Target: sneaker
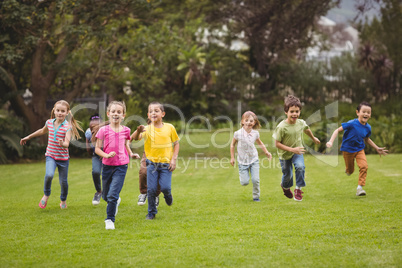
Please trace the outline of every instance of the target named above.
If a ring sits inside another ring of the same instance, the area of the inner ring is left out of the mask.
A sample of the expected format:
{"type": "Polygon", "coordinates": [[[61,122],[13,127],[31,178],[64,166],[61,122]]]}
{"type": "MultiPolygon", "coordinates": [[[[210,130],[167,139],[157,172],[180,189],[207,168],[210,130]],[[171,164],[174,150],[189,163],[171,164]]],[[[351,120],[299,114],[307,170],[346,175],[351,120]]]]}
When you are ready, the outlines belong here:
{"type": "Polygon", "coordinates": [[[345,172],[345,173],[347,176],[351,176],[351,174],[347,173],[346,169],[345,172]]]}
{"type": "Polygon", "coordinates": [[[105,221],[105,229],[108,230],[114,230],[115,228],[114,222],[112,220],[108,219],[106,220],[105,221]]]}
{"type": "Polygon", "coordinates": [[[138,198],[138,200],[137,204],[140,206],[145,205],[147,196],[147,194],[140,194],[138,198]]]}
{"type": "Polygon", "coordinates": [[[171,206],[173,202],[173,198],[171,194],[170,196],[164,196],[166,204],[169,206],[171,206]]]}
{"type": "Polygon", "coordinates": [[[302,193],[303,193],[301,189],[295,189],[294,194],[295,192],[294,196],[294,200],[298,201],[302,201],[303,197],[302,198],[302,193]]]}
{"type": "Polygon", "coordinates": [[[39,203],[39,207],[43,209],[47,206],[47,201],[45,201],[41,199],[39,203]]]}
{"type": "Polygon", "coordinates": [[[121,198],[119,196],[119,199],[117,201],[115,215],[116,216],[118,212],[118,208],[121,202],[121,198]]]}
{"type": "Polygon", "coordinates": [[[258,202],[260,202],[260,199],[258,198],[254,198],[253,201],[258,202]]]}
{"type": "Polygon", "coordinates": [[[92,201],[92,204],[95,205],[96,205],[100,204],[100,200],[102,195],[102,193],[100,193],[96,192],[92,201]]]}
{"type": "Polygon", "coordinates": [[[293,198],[293,194],[291,190],[289,189],[287,189],[283,188],[282,184],[281,183],[281,187],[283,191],[285,196],[290,199],[293,198]]]}
{"type": "Polygon", "coordinates": [[[157,195],[155,198],[155,203],[157,209],[159,205],[159,198],[157,195]]]}
{"type": "Polygon", "coordinates": [[[60,203],[60,208],[62,209],[66,209],[67,208],[67,204],[65,202],[64,204],[60,203]]]}
{"type": "Polygon", "coordinates": [[[359,189],[357,189],[356,196],[365,196],[366,194],[366,192],[361,188],[359,189]]]}
{"type": "Polygon", "coordinates": [[[146,220],[151,220],[155,219],[155,215],[153,214],[147,214],[146,216],[146,220]]]}

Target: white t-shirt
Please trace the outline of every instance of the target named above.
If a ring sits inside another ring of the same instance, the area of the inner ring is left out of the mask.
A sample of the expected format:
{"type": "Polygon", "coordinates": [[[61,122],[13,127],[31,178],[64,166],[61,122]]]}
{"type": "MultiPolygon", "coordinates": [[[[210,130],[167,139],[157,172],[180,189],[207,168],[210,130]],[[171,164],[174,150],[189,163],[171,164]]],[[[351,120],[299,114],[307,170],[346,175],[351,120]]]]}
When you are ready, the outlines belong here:
{"type": "Polygon", "coordinates": [[[234,139],[238,140],[237,149],[238,154],[237,159],[239,164],[246,165],[252,164],[254,162],[258,160],[258,153],[256,148],[254,144],[256,140],[260,137],[259,132],[253,129],[252,129],[250,133],[246,133],[248,132],[243,128],[242,128],[234,133],[234,139]]]}

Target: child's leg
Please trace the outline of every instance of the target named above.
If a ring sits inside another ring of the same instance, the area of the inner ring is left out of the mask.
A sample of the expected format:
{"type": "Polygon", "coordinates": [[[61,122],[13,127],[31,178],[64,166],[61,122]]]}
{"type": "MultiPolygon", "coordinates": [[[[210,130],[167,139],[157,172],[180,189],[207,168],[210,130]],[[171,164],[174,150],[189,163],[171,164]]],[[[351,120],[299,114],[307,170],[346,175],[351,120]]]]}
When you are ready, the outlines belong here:
{"type": "Polygon", "coordinates": [[[367,174],[368,166],[364,150],[360,150],[356,155],[356,162],[359,168],[359,176],[358,185],[363,186],[365,186],[366,178],[367,174]]]}
{"type": "Polygon", "coordinates": [[[171,184],[172,175],[172,171],[169,171],[169,164],[162,164],[162,165],[159,169],[159,183],[161,191],[162,192],[163,192],[165,200],[168,205],[171,205],[172,203],[171,184]]]}
{"type": "Polygon", "coordinates": [[[56,161],[57,167],[58,167],[59,177],[59,181],[61,188],[61,192],[60,199],[64,204],[66,200],[68,193],[68,174],[69,160],[65,160],[67,161],[56,161]]]}
{"type": "Polygon", "coordinates": [[[249,183],[250,177],[249,175],[250,165],[246,165],[238,164],[239,170],[239,174],[240,184],[243,186],[247,186],[249,183]]]}
{"type": "Polygon", "coordinates": [[[302,188],[300,187],[305,187],[305,168],[304,159],[303,155],[301,155],[295,154],[292,158],[292,162],[295,168],[296,184],[297,187],[302,188]]]}
{"type": "Polygon", "coordinates": [[[353,174],[354,170],[354,160],[356,153],[343,152],[343,155],[345,163],[345,171],[347,175],[349,175],[353,174]]]}
{"type": "Polygon", "coordinates": [[[101,183],[101,178],[100,180],[102,169],[102,161],[99,156],[95,155],[92,158],[92,175],[95,188],[98,193],[102,192],[101,183]]]}
{"type": "Polygon", "coordinates": [[[147,166],[147,181],[148,209],[148,214],[152,215],[156,215],[157,214],[157,210],[155,202],[155,199],[157,188],[159,176],[159,172],[158,167],[159,163],[154,163],[148,160],[146,160],[147,166]]]}
{"type": "Polygon", "coordinates": [[[113,166],[105,165],[103,166],[102,177],[102,183],[103,189],[102,193],[102,197],[107,203],[108,199],[107,198],[110,187],[111,182],[114,169],[114,167],[113,166]]]}
{"type": "Polygon", "coordinates": [[[258,160],[256,161],[250,165],[251,181],[252,179],[253,187],[253,199],[259,199],[260,195],[260,182],[259,173],[260,165],[259,167],[259,162],[258,160]]]}
{"type": "Polygon", "coordinates": [[[283,176],[282,177],[282,187],[286,189],[288,189],[292,187],[293,185],[293,168],[292,161],[291,159],[289,160],[280,160],[283,176]]]}
{"type": "Polygon", "coordinates": [[[115,218],[116,212],[117,202],[119,198],[119,195],[123,187],[126,174],[128,167],[127,163],[126,165],[117,166],[113,167],[112,177],[107,195],[107,219],[109,219],[115,222],[115,218]]]}
{"type": "MultiPolygon", "coordinates": [[[[44,195],[48,197],[51,193],[51,186],[55,171],[56,167],[57,167],[56,162],[52,157],[46,156],[46,171],[44,181],[44,195]]],[[[45,202],[47,200],[46,198],[45,202]]]]}
{"type": "Polygon", "coordinates": [[[145,153],[143,153],[143,154],[140,165],[139,172],[139,189],[141,194],[147,194],[147,175],[146,158],[145,153]]]}

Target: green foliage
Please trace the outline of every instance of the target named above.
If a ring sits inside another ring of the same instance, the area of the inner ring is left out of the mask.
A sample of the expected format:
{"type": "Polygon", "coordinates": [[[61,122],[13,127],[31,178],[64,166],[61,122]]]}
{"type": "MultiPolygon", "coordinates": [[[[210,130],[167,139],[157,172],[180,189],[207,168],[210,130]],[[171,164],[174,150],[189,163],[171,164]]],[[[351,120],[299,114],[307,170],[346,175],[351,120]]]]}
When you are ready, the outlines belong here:
{"type": "Polygon", "coordinates": [[[0,111],[0,164],[5,164],[14,161],[18,158],[23,156],[23,152],[22,147],[19,143],[22,135],[23,129],[23,124],[20,119],[19,119],[12,114],[2,109],[0,111]]]}

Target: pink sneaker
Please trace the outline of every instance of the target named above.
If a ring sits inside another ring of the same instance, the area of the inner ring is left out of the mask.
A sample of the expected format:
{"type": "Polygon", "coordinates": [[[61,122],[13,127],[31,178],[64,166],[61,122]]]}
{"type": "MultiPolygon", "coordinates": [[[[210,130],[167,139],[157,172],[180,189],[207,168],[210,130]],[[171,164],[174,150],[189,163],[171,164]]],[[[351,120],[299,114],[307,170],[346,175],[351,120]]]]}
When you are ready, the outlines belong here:
{"type": "Polygon", "coordinates": [[[39,203],[39,207],[43,209],[47,206],[47,201],[45,201],[41,199],[39,203]]]}
{"type": "Polygon", "coordinates": [[[302,195],[303,192],[299,189],[295,189],[294,194],[295,192],[294,199],[294,200],[298,201],[302,201],[303,198],[302,195]]]}
{"type": "Polygon", "coordinates": [[[287,189],[283,188],[282,184],[281,183],[281,187],[283,191],[285,196],[290,199],[293,197],[293,194],[291,190],[289,189],[287,189]]]}

